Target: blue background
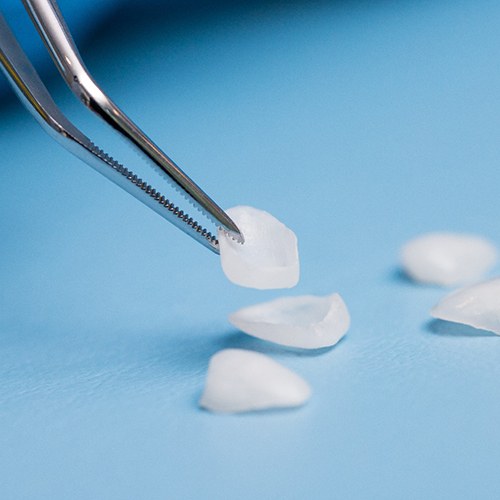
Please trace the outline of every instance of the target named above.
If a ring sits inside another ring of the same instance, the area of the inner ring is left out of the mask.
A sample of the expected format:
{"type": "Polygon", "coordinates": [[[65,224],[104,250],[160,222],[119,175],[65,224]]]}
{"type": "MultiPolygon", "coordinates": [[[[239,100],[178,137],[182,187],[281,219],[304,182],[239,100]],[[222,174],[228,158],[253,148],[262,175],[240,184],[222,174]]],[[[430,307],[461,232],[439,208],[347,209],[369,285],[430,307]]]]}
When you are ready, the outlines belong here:
{"type": "MultiPolygon", "coordinates": [[[[411,285],[396,268],[399,246],[417,233],[439,229],[477,232],[500,244],[499,190],[500,70],[500,3],[493,0],[380,1],[372,2],[286,2],[168,8],[121,10],[80,40],[84,59],[100,84],[223,207],[246,203],[272,212],[298,233],[303,277],[296,290],[262,292],[237,288],[224,278],[217,258],[53,143],[10,94],[4,95],[0,115],[0,497],[4,499],[171,499],[190,498],[492,499],[500,496],[500,338],[489,334],[429,321],[429,310],[445,291],[411,285]],[[210,355],[227,346],[263,351],[304,376],[315,391],[310,404],[300,410],[217,417],[196,408],[210,355]],[[346,338],[326,353],[299,353],[236,333],[225,319],[234,309],[284,294],[324,293],[341,292],[352,313],[352,326],[346,338]]],[[[133,170],[141,161],[75,101],[58,77],[46,69],[47,82],[65,113],[133,170]]]]}

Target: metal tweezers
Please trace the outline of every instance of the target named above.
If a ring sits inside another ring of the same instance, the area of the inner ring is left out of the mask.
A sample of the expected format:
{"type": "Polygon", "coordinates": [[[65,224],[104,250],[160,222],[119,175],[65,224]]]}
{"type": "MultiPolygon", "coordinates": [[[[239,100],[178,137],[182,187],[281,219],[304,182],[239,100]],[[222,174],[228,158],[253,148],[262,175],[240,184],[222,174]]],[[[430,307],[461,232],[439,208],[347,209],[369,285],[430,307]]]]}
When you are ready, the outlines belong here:
{"type": "MultiPolygon", "coordinates": [[[[57,106],[13,34],[4,18],[0,12],[0,66],[23,103],[42,126],[50,135],[72,153],[187,234],[214,252],[219,253],[218,238],[162,194],[103,151],[66,118],[57,106]]],[[[211,221],[238,242],[243,243],[244,239],[237,226],[219,206],[200,188],[131,120],[124,114],[98,86],[86,68],[55,0],[23,0],[23,3],[61,74],[72,91],[85,106],[95,113],[147,157],[153,168],[211,221]]]]}

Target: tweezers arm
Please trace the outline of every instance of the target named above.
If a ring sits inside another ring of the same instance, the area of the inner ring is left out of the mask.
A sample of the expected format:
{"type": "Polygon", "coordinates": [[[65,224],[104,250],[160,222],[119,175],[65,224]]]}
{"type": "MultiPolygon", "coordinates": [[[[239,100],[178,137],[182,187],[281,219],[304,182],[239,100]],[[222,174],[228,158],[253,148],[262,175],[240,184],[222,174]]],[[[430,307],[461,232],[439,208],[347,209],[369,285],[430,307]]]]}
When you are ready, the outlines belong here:
{"type": "Polygon", "coordinates": [[[61,135],[67,135],[71,133],[78,135],[79,131],[67,120],[56,105],[14,36],[3,16],[0,13],[0,67],[11,83],[13,88],[26,107],[49,134],[57,140],[61,141],[61,135]]]}
{"type": "Polygon", "coordinates": [[[137,148],[151,160],[153,166],[194,202],[204,212],[214,221],[240,242],[243,242],[243,237],[235,224],[219,206],[200,188],[148,137],[126,116],[100,88],[93,79],[84,64],[81,58],[67,26],[55,0],[23,0],[24,5],[32,18],[53,59],[68,85],[76,96],[89,108],[125,137],[137,148]]]}

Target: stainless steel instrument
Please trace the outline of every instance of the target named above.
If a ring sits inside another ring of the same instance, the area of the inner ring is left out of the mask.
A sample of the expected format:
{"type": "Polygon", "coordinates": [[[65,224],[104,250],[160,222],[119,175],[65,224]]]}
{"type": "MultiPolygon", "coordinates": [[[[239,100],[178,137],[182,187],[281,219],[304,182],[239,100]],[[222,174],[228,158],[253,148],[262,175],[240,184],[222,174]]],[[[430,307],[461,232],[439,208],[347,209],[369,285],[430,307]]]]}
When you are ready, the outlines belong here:
{"type": "MultiPolygon", "coordinates": [[[[214,252],[219,253],[217,236],[205,228],[192,217],[145,181],[140,178],[101,149],[66,118],[57,106],[13,34],[0,12],[0,65],[17,94],[26,107],[48,133],[69,151],[197,241],[214,252]]],[[[67,26],[55,0],[23,0],[24,5],[38,30],[54,62],[71,90],[84,105],[100,117],[146,157],[154,169],[215,225],[223,230],[238,242],[243,243],[244,239],[239,229],[221,208],[199,187],[128,117],[113,102],[96,83],[83,63],[67,26]]]]}

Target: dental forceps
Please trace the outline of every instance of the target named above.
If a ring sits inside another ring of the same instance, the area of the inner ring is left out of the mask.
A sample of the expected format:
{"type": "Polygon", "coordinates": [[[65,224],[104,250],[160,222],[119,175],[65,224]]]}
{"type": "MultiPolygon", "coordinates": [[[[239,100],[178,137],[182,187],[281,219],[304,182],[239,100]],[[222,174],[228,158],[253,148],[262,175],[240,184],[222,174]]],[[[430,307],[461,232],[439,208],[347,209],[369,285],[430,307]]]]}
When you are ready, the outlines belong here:
{"type": "MultiPolygon", "coordinates": [[[[197,241],[214,252],[219,253],[218,238],[157,190],[102,150],[65,117],[55,103],[0,12],[0,67],[25,106],[49,134],[69,151],[197,241]]],[[[219,206],[199,187],[129,118],[121,111],[96,83],[86,68],[55,0],[23,0],[24,5],[62,76],[72,91],[81,102],[120,134],[150,161],[152,167],[206,217],[238,242],[244,243],[243,236],[237,226],[219,206]]]]}

